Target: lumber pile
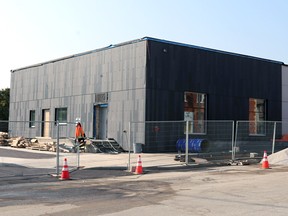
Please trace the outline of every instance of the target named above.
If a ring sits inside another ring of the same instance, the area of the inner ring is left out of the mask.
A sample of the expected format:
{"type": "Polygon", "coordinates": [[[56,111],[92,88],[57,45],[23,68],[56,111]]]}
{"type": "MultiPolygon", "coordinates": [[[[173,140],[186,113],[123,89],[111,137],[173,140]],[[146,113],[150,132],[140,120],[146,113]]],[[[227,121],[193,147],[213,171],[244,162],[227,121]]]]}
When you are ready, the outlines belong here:
{"type": "Polygon", "coordinates": [[[18,138],[13,138],[9,140],[9,143],[11,143],[10,146],[14,148],[25,148],[30,146],[31,144],[31,142],[27,139],[26,139],[23,137],[16,137],[18,138]]]}
{"type": "Polygon", "coordinates": [[[50,137],[50,140],[41,141],[43,140],[36,138],[35,139],[31,139],[31,144],[28,148],[28,149],[42,151],[47,151],[56,152],[56,144],[50,137]]]}
{"type": "MultiPolygon", "coordinates": [[[[56,152],[57,145],[55,141],[50,137],[36,137],[32,139],[30,139],[23,137],[17,137],[9,138],[9,137],[8,133],[2,132],[0,132],[0,146],[10,146],[13,148],[24,148],[33,150],[44,151],[56,152]]],[[[69,152],[75,152],[75,149],[71,146],[67,145],[64,141],[64,143],[59,144],[59,151],[68,153],[69,152]]]]}

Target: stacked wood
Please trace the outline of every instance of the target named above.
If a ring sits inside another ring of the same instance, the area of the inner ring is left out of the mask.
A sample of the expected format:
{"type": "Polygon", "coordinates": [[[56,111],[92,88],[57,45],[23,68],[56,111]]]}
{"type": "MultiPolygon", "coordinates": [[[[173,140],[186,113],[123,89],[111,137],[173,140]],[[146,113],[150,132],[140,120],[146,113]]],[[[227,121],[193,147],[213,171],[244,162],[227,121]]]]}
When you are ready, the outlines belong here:
{"type": "MultiPolygon", "coordinates": [[[[28,139],[23,137],[16,137],[8,139],[8,133],[6,133],[0,132],[0,146],[5,145],[9,146],[9,145],[14,148],[25,148],[33,150],[43,151],[47,151],[56,152],[57,144],[51,137],[36,137],[32,139],[28,139]]],[[[59,151],[62,152],[75,152],[75,151],[73,147],[66,144],[64,139],[64,143],[59,144],[59,151]]]]}
{"type": "Polygon", "coordinates": [[[56,147],[56,143],[54,142],[53,142],[52,138],[48,137],[36,137],[35,139],[31,139],[31,147],[28,149],[43,151],[50,151],[55,152],[56,150],[55,145],[56,147]]]}
{"type": "MultiPolygon", "coordinates": [[[[37,137],[34,139],[28,140],[30,139],[26,139],[23,137],[15,137],[17,138],[12,138],[10,142],[11,143],[10,146],[14,148],[25,148],[33,150],[43,151],[47,151],[56,152],[57,145],[56,142],[54,142],[52,138],[46,137],[37,137]]],[[[63,144],[59,144],[59,151],[68,153],[69,152],[74,152],[72,147],[69,146],[64,143],[63,144]]]]}
{"type": "Polygon", "coordinates": [[[18,148],[26,148],[31,146],[31,142],[30,140],[23,137],[16,137],[18,138],[13,138],[12,141],[11,147],[18,148]]]}

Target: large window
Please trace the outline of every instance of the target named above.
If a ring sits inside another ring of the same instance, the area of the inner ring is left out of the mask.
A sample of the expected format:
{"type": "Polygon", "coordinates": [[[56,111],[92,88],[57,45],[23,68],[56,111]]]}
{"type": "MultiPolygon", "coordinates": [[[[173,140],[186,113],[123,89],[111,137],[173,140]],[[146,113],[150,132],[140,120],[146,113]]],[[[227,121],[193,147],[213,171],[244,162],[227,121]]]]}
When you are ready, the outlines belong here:
{"type": "Polygon", "coordinates": [[[266,116],[265,118],[266,112],[266,103],[264,99],[260,99],[250,98],[249,101],[249,133],[252,135],[265,135],[265,124],[266,116]]]}
{"type": "Polygon", "coordinates": [[[58,123],[63,123],[67,122],[67,108],[56,108],[55,111],[55,122],[58,121],[60,122],[58,123]]]}
{"type": "Polygon", "coordinates": [[[189,134],[198,133],[205,133],[205,129],[206,109],[206,94],[201,93],[189,92],[185,92],[184,95],[184,119],[185,121],[189,121],[189,129],[188,127],[189,134]]]}
{"type": "Polygon", "coordinates": [[[30,128],[35,127],[35,110],[30,110],[29,117],[29,126],[30,128]]]}

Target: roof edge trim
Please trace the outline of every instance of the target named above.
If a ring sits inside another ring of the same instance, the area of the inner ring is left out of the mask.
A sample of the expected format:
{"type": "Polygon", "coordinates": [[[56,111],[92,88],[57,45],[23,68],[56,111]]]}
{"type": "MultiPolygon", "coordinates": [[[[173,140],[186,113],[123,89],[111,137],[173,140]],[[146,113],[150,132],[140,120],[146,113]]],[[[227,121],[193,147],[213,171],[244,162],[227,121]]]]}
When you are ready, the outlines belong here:
{"type": "Polygon", "coordinates": [[[175,45],[188,47],[198,49],[204,50],[212,52],[220,53],[228,55],[238,56],[258,60],[269,62],[270,62],[283,65],[284,63],[279,61],[267,59],[259,57],[252,56],[248,55],[235,53],[226,51],[223,51],[215,49],[209,48],[193,45],[177,42],[167,40],[163,39],[159,39],[151,37],[145,37],[141,39],[144,40],[148,40],[165,43],[175,45]]]}
{"type": "Polygon", "coordinates": [[[92,50],[71,55],[40,63],[16,69],[9,71],[12,73],[22,70],[30,68],[42,66],[46,64],[52,63],[77,57],[82,56],[101,51],[111,49],[113,48],[136,43],[143,41],[153,41],[174,45],[183,46],[198,49],[204,50],[212,52],[220,53],[228,55],[238,56],[248,58],[264,61],[278,64],[285,65],[283,62],[257,57],[241,54],[213,49],[211,48],[207,48],[199,46],[188,44],[177,42],[161,39],[146,36],[144,37],[139,39],[131,40],[129,41],[116,44],[115,45],[111,44],[110,45],[105,47],[92,50]]]}
{"type": "Polygon", "coordinates": [[[47,61],[40,63],[23,67],[16,69],[11,70],[10,72],[13,73],[17,71],[18,71],[35,67],[37,67],[52,63],[77,57],[86,55],[97,52],[110,49],[117,47],[123,46],[125,45],[137,43],[141,41],[145,41],[147,39],[141,38],[139,39],[137,39],[121,43],[115,44],[116,45],[110,44],[110,45],[105,47],[92,50],[83,52],[76,54],[71,55],[59,58],[53,60],[47,61]]]}

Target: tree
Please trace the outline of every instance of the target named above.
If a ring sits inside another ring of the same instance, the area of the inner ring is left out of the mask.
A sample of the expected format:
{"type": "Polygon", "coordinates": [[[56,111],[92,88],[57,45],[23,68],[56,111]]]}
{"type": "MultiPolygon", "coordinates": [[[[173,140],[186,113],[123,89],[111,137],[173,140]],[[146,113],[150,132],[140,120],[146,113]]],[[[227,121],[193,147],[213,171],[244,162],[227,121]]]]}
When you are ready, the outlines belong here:
{"type": "Polygon", "coordinates": [[[0,92],[0,120],[8,120],[9,118],[9,110],[10,94],[10,89],[8,88],[4,89],[1,89],[0,92]]]}

